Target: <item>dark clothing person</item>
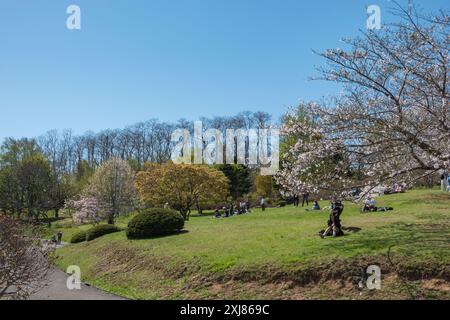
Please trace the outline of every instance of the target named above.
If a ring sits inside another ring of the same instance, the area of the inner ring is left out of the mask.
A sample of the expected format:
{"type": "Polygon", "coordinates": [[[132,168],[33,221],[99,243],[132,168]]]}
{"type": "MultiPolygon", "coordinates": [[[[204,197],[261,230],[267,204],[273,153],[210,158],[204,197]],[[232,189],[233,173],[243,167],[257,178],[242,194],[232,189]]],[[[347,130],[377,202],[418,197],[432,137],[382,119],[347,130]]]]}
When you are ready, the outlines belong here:
{"type": "Polygon", "coordinates": [[[229,217],[229,208],[227,207],[223,207],[224,215],[225,218],[229,217]]]}
{"type": "Polygon", "coordinates": [[[234,206],[232,203],[229,208],[229,216],[233,216],[234,214],[234,206]]]}
{"type": "Polygon", "coordinates": [[[341,224],[340,215],[342,214],[344,207],[341,201],[334,201],[331,206],[330,215],[329,219],[327,223],[328,227],[325,231],[319,233],[319,235],[323,238],[327,236],[331,236],[335,237],[342,236],[344,235],[341,224]]]}
{"type": "Polygon", "coordinates": [[[309,206],[309,196],[310,196],[309,192],[307,192],[303,194],[302,197],[302,206],[303,208],[306,201],[306,205],[309,206]]]}
{"type": "Polygon", "coordinates": [[[317,201],[314,201],[314,203],[312,209],[313,210],[321,210],[321,209],[317,201]]]}
{"type": "Polygon", "coordinates": [[[61,244],[62,240],[62,232],[60,231],[58,231],[57,236],[57,243],[60,244],[61,244]]]}
{"type": "Polygon", "coordinates": [[[299,205],[299,196],[298,194],[294,194],[293,201],[294,207],[298,207],[299,205]]]}
{"type": "Polygon", "coordinates": [[[376,207],[370,208],[366,206],[365,205],[362,211],[363,213],[372,212],[383,212],[395,210],[391,207],[376,207]]]}

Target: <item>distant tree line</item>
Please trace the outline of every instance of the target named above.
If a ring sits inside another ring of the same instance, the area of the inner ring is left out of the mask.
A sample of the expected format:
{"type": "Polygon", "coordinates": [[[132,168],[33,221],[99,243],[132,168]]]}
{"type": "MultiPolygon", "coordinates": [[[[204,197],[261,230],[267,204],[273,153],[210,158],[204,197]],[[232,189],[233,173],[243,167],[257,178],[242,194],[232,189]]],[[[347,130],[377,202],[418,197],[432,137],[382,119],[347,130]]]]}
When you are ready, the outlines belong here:
{"type": "MultiPolygon", "coordinates": [[[[122,129],[106,130],[97,133],[89,132],[77,136],[70,130],[59,131],[52,130],[37,138],[5,139],[0,150],[0,210],[21,218],[38,219],[47,216],[48,211],[54,211],[56,218],[68,199],[82,192],[92,181],[98,167],[112,159],[120,159],[126,161],[135,172],[142,170],[145,163],[165,164],[170,160],[173,146],[171,139],[172,132],[179,128],[193,130],[193,124],[184,118],[174,123],[169,123],[151,119],[122,129]]],[[[270,114],[263,112],[243,112],[234,116],[224,117],[202,118],[204,130],[211,128],[220,129],[223,133],[227,129],[244,129],[268,127],[273,124],[270,114]]],[[[251,187],[250,173],[253,169],[240,165],[220,165],[215,167],[224,173],[230,181],[230,193],[234,199],[249,192],[251,187]]]]}

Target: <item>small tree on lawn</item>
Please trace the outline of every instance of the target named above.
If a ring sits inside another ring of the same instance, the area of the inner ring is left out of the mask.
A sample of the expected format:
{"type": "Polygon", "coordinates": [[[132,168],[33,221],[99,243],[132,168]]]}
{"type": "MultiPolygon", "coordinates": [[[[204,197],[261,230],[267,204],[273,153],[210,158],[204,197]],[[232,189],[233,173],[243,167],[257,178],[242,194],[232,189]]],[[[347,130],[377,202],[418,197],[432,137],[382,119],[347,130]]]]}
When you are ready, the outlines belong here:
{"type": "Polygon", "coordinates": [[[98,203],[104,210],[109,224],[114,224],[115,220],[115,217],[121,213],[129,212],[134,209],[137,194],[135,187],[134,174],[128,162],[117,158],[114,158],[103,163],[96,171],[90,180],[89,184],[84,192],[84,196],[88,198],[95,198],[98,203]]]}
{"type": "Polygon", "coordinates": [[[75,224],[84,224],[86,223],[97,224],[101,221],[102,217],[101,212],[102,212],[102,208],[99,202],[96,198],[92,197],[82,197],[78,200],[73,200],[67,201],[65,208],[66,210],[73,211],[72,215],[72,219],[75,224]]]}
{"type": "Polygon", "coordinates": [[[147,170],[138,173],[136,183],[141,199],[145,203],[152,206],[163,206],[166,202],[174,209],[179,211],[186,221],[189,219],[189,213],[192,206],[201,203],[210,203],[216,201],[220,202],[225,200],[228,193],[228,187],[229,181],[222,172],[204,165],[173,164],[147,166],[147,170]]]}

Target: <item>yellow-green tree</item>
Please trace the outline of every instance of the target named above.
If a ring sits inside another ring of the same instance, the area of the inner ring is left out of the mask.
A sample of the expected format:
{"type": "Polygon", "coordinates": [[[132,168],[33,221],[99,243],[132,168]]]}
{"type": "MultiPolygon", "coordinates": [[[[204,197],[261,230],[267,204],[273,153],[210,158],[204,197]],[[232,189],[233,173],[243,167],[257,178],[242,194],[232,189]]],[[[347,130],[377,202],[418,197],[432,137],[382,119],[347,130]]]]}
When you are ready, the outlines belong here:
{"type": "Polygon", "coordinates": [[[190,209],[195,205],[203,203],[210,203],[216,201],[221,202],[227,198],[229,186],[229,181],[223,173],[217,170],[204,165],[174,164],[169,163],[161,165],[147,165],[145,170],[137,173],[136,186],[140,195],[141,201],[151,206],[162,206],[167,203],[174,209],[179,211],[187,221],[188,220],[190,209]]]}
{"type": "Polygon", "coordinates": [[[273,180],[272,176],[261,176],[259,175],[255,177],[255,186],[257,195],[259,196],[272,198],[273,194],[273,180]]]}

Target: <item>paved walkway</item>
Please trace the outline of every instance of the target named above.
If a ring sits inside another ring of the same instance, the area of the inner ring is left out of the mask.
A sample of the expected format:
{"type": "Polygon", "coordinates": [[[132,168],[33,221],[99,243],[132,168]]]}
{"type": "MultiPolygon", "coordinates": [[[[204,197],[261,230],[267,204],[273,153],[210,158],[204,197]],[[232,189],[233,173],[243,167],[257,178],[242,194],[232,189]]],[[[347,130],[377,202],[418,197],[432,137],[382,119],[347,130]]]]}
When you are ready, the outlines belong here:
{"type": "Polygon", "coordinates": [[[125,300],[125,298],[120,297],[82,283],[80,291],[76,289],[72,290],[68,290],[66,283],[69,275],[55,267],[49,273],[48,284],[40,290],[29,297],[30,300],[125,300]]]}

